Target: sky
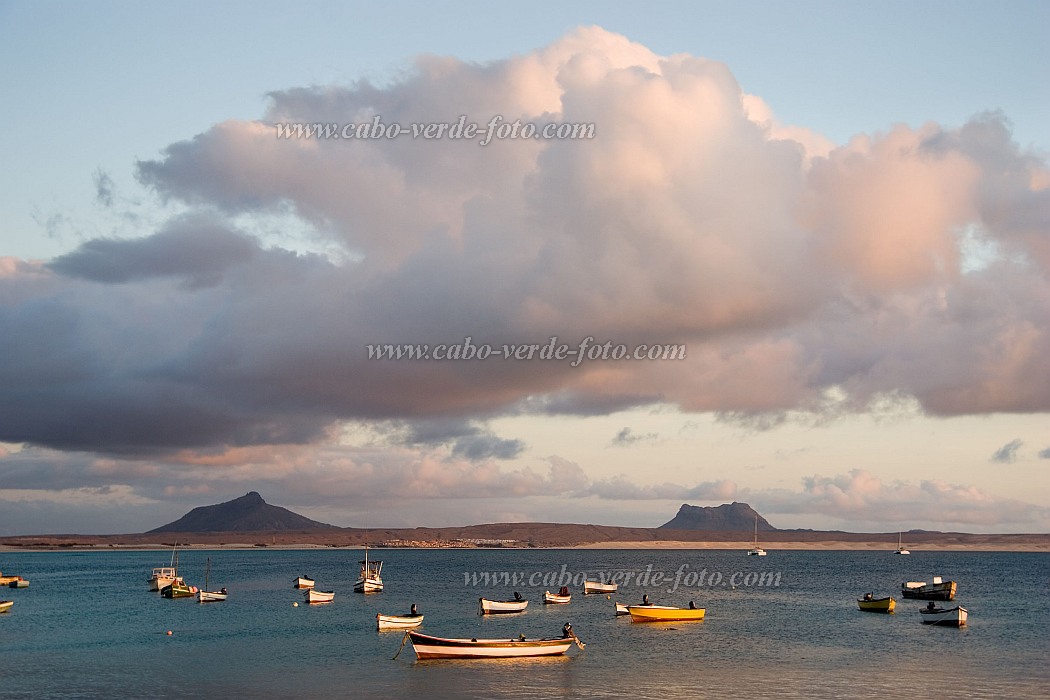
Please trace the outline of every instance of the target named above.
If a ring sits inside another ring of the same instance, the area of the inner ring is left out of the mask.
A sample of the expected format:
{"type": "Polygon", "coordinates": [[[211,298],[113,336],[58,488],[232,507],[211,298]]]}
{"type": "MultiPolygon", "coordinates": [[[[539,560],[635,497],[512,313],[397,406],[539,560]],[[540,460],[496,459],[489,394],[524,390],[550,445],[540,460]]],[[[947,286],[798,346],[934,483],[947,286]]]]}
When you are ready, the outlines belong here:
{"type": "Polygon", "coordinates": [[[867,531],[1047,532],[1050,528],[1050,361],[1050,5],[1040,2],[803,2],[529,3],[100,3],[0,1],[0,501],[0,535],[140,532],[254,490],[269,502],[338,526],[395,527],[538,520],[655,528],[681,506],[747,501],[777,527],[867,531]],[[278,125],[329,124],[348,138],[280,137],[278,125]],[[368,346],[428,346],[429,359],[376,359],[368,346]],[[546,126],[576,125],[587,138],[544,138],[546,126]],[[446,130],[461,121],[476,126],[473,139],[446,130]],[[358,126],[400,127],[368,139],[358,126]],[[503,350],[534,345],[531,360],[503,350]]]}

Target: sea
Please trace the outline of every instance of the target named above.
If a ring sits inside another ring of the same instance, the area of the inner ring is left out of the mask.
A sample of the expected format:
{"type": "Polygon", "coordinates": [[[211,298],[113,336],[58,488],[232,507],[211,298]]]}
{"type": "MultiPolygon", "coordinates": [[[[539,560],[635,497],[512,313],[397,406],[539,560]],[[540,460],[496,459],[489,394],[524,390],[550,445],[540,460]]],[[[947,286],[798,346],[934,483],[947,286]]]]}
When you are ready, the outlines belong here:
{"type": "Polygon", "coordinates": [[[744,550],[370,549],[368,557],[383,559],[384,592],[367,595],[352,592],[362,554],[361,549],[325,548],[294,550],[259,547],[246,550],[180,549],[180,572],[190,584],[201,586],[210,559],[210,589],[228,588],[228,601],[202,605],[191,599],[165,599],[147,588],[151,568],[169,565],[171,551],[118,551],[0,552],[0,571],[30,579],[28,589],[0,589],[0,598],[16,601],[10,612],[0,615],[0,695],[4,698],[507,698],[547,700],[554,698],[1050,698],[1050,553],[936,552],[770,551],[767,557],[746,557],[744,550]],[[405,614],[414,602],[426,619],[420,631],[446,637],[506,638],[559,636],[566,621],[587,645],[562,657],[512,660],[417,660],[402,632],[377,632],[375,614],[405,614]],[[958,582],[957,602],[969,610],[969,625],[960,629],[923,626],[918,611],[926,602],[899,598],[902,581],[931,581],[934,575],[958,582]],[[639,603],[644,595],[659,604],[706,607],[706,618],[701,622],[637,623],[614,615],[614,602],[639,603]],[[510,599],[516,591],[531,602],[522,615],[478,616],[478,598],[510,599]],[[291,583],[300,574],[315,578],[319,590],[335,590],[334,603],[307,606],[291,583]],[[868,592],[898,598],[895,614],[861,613],[855,601],[868,592]],[[621,587],[614,595],[583,595],[582,580],[617,580],[621,587]],[[574,593],[569,605],[543,605],[543,592],[565,585],[574,593]]]}

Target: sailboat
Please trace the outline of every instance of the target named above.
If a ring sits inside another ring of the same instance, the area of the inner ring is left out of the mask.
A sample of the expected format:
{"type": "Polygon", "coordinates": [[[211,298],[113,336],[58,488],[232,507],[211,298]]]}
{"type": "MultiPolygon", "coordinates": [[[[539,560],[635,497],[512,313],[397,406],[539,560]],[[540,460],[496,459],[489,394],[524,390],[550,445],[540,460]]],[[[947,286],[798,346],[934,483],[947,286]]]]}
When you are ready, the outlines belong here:
{"type": "Polygon", "coordinates": [[[369,562],[368,555],[368,548],[366,544],[364,551],[364,560],[360,562],[361,566],[360,575],[354,586],[354,591],[364,593],[378,592],[383,590],[383,582],[381,576],[383,561],[375,561],[369,562]]]}
{"type": "Polygon", "coordinates": [[[757,514],[755,518],[754,541],[754,545],[747,553],[748,556],[766,556],[767,552],[763,549],[758,546],[757,539],[757,525],[758,517],[757,514]]]}
{"type": "Polygon", "coordinates": [[[227,599],[227,591],[224,586],[220,591],[208,591],[210,571],[210,557],[207,559],[205,581],[205,589],[198,591],[198,601],[201,603],[223,601],[227,599]]]}
{"type": "Polygon", "coordinates": [[[901,555],[909,555],[910,551],[902,547],[902,534],[903,533],[899,532],[898,546],[894,553],[901,555]]]}

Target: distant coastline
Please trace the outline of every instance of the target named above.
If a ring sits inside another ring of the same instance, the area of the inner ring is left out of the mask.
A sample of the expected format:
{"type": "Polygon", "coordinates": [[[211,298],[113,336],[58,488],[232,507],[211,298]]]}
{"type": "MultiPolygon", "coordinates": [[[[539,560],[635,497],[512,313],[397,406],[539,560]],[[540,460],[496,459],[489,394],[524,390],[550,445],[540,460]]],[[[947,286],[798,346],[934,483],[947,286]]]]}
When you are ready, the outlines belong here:
{"type": "MultiPolygon", "coordinates": [[[[339,528],[303,531],[213,532],[176,532],[111,535],[27,535],[0,537],[0,551],[144,550],[169,548],[178,541],[180,547],[206,549],[250,549],[259,548],[292,549],[369,547],[396,549],[446,548],[643,549],[697,549],[742,550],[750,548],[753,533],[730,531],[700,531],[545,523],[508,523],[446,528],[377,529],[339,528]]],[[[985,551],[1050,552],[1050,534],[985,534],[912,531],[904,534],[905,544],[917,554],[923,551],[985,551]]],[[[769,551],[802,550],[894,551],[898,533],[854,533],[833,531],[777,530],[761,533],[762,546],[769,551]]]]}

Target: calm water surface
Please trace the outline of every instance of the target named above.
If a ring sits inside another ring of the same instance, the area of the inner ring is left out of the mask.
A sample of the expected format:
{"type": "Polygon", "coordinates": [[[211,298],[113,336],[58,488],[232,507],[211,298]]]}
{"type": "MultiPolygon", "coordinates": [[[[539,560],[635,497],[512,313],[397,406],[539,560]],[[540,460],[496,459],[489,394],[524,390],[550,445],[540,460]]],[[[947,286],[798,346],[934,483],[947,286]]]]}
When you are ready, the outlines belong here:
{"type": "Polygon", "coordinates": [[[0,552],[0,570],[31,579],[29,589],[0,589],[0,597],[16,601],[11,613],[0,615],[0,692],[3,698],[188,697],[355,697],[598,698],[761,697],[794,698],[915,697],[1046,698],[1050,680],[1050,555],[1041,553],[975,553],[805,552],[771,551],[767,558],[746,557],[742,551],[444,550],[382,550],[386,591],[368,596],[352,593],[360,550],[180,551],[180,571],[191,584],[202,585],[206,558],[211,557],[211,588],[228,587],[229,601],[203,605],[191,600],[166,600],[147,590],[146,577],[153,567],[168,564],[168,552],[0,552]],[[426,617],[423,631],[442,636],[485,637],[554,636],[568,620],[588,647],[554,659],[417,662],[408,644],[395,661],[403,633],[375,631],[375,613],[405,613],[414,601],[426,617]],[[959,582],[958,603],[970,609],[969,627],[960,630],[922,626],[917,612],[924,602],[899,600],[899,586],[903,580],[930,580],[935,574],[959,582]],[[542,606],[542,593],[563,570],[580,581],[585,573],[629,571],[636,577],[648,569],[668,577],[660,585],[626,586],[616,596],[584,596],[577,586],[569,606],[542,606]],[[645,592],[657,603],[706,606],[707,618],[699,623],[634,624],[613,614],[613,599],[637,603],[645,592]],[[515,589],[532,601],[526,614],[478,617],[477,597],[509,598],[515,589]],[[299,573],[314,576],[320,589],[337,591],[332,605],[292,607],[301,598],[290,584],[299,573]],[[854,600],[866,591],[898,597],[896,615],[860,613],[854,600]],[[516,585],[472,580],[483,573],[524,576],[516,585]],[[780,585],[743,585],[746,574],[765,574],[780,585]],[[685,565],[678,589],[670,592],[676,570],[685,565]],[[699,571],[707,570],[702,587],[694,582],[699,571]]]}

